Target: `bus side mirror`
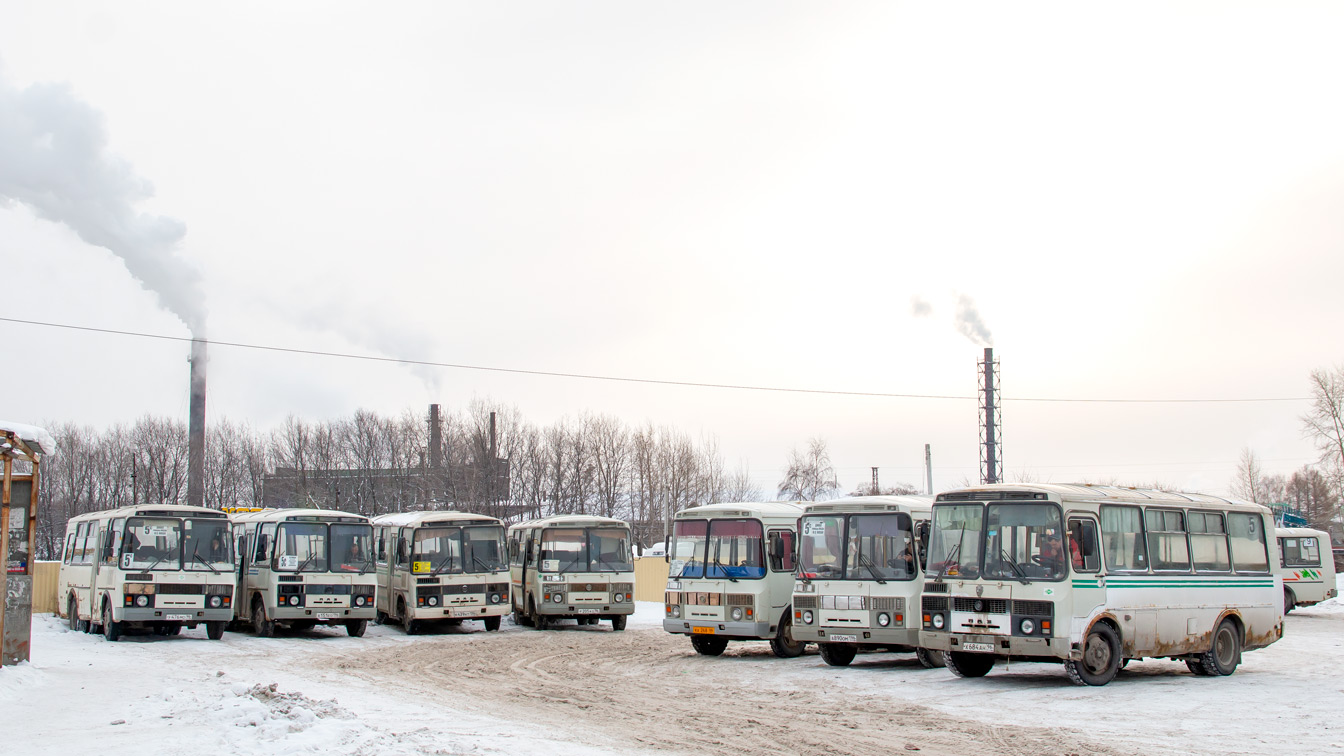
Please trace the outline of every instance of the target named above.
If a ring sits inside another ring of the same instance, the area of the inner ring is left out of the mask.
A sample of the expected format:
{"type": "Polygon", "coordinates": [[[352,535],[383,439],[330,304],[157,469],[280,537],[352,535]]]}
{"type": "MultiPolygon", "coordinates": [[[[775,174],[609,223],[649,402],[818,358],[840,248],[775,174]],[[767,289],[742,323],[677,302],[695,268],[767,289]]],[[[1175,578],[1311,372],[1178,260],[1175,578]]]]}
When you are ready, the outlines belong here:
{"type": "Polygon", "coordinates": [[[257,547],[254,559],[254,562],[260,563],[266,561],[267,555],[269,551],[270,543],[270,539],[268,534],[261,534],[258,538],[257,547]]]}
{"type": "Polygon", "coordinates": [[[784,539],[776,535],[771,538],[771,556],[774,561],[781,564],[785,560],[786,552],[784,539]]]}
{"type": "Polygon", "coordinates": [[[666,536],[664,544],[664,559],[665,563],[670,563],[670,536],[666,536]]]}

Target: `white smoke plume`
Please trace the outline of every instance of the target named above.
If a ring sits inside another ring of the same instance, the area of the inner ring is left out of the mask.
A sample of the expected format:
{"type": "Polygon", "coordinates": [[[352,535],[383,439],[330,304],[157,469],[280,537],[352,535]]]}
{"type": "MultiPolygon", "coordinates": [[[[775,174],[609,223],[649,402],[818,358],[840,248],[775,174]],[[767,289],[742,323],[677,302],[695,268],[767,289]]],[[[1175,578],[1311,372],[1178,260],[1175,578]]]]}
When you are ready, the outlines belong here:
{"type": "Polygon", "coordinates": [[[989,347],[993,347],[993,336],[978,312],[972,299],[965,295],[960,295],[958,302],[955,317],[955,326],[959,333],[965,336],[977,345],[989,347]]]}
{"type": "Polygon", "coordinates": [[[0,204],[20,203],[31,208],[41,218],[66,225],[87,243],[107,248],[122,260],[129,272],[157,297],[160,305],[180,318],[198,338],[204,336],[203,298],[197,271],[174,252],[187,230],[180,220],[137,212],[136,205],[154,195],[152,184],[137,175],[128,163],[107,152],[107,136],[100,113],[76,97],[68,85],[38,83],[21,90],[0,79],[0,204]]]}
{"type": "Polygon", "coordinates": [[[933,306],[929,302],[918,296],[914,296],[911,300],[911,312],[914,317],[919,318],[930,316],[933,312],[933,306]]]}

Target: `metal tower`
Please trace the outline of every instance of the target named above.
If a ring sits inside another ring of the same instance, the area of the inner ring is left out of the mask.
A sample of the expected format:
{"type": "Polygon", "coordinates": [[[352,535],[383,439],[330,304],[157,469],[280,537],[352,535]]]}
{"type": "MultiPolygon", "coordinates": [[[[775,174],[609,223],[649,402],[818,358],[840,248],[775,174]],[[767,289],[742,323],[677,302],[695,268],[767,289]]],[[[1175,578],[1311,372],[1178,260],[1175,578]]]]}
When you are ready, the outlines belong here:
{"type": "Polygon", "coordinates": [[[1001,400],[997,373],[999,363],[994,357],[992,348],[986,347],[978,369],[980,397],[980,473],[981,483],[999,483],[1002,479],[1001,418],[1001,400]]]}

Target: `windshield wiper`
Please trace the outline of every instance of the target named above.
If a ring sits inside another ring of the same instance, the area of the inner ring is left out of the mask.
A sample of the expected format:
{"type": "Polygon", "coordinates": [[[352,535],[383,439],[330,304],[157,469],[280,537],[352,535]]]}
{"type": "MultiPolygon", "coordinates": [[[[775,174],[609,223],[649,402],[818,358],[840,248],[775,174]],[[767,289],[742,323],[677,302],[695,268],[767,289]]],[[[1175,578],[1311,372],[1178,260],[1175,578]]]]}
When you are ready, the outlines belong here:
{"type": "Polygon", "coordinates": [[[1029,585],[1031,581],[1027,577],[1025,573],[1021,568],[1020,565],[1013,560],[1001,546],[1000,553],[1001,559],[1007,562],[1018,576],[1018,580],[1025,585],[1029,585]]]}
{"type": "Polygon", "coordinates": [[[298,565],[295,571],[297,573],[301,573],[305,567],[311,562],[315,560],[316,556],[316,552],[312,552],[298,565]]]}
{"type": "Polygon", "coordinates": [[[737,578],[728,575],[726,567],[721,562],[717,555],[712,562],[713,566],[718,567],[723,574],[723,576],[731,582],[738,582],[737,578]]]}
{"type": "Polygon", "coordinates": [[[493,565],[484,561],[473,552],[472,557],[473,563],[479,565],[482,569],[482,571],[489,572],[494,572],[500,570],[500,565],[497,564],[493,565]]]}
{"type": "Polygon", "coordinates": [[[868,557],[860,552],[858,555],[858,560],[860,565],[868,569],[878,584],[886,584],[887,580],[882,577],[868,557]]]}
{"type": "Polygon", "coordinates": [[[212,563],[199,555],[199,542],[193,547],[192,561],[205,564],[214,574],[218,575],[220,572],[212,563]]]}
{"type": "Polygon", "coordinates": [[[442,573],[445,569],[451,565],[453,561],[451,557],[445,559],[431,572],[430,577],[435,577],[442,573]]]}
{"type": "Polygon", "coordinates": [[[960,532],[959,539],[957,545],[949,552],[939,573],[935,578],[935,582],[941,582],[949,569],[955,563],[961,549],[966,528],[964,525],[960,532]]]}
{"type": "Polygon", "coordinates": [[[151,564],[143,569],[146,571],[152,571],[154,568],[156,566],[167,558],[167,553],[155,559],[151,564]]]}

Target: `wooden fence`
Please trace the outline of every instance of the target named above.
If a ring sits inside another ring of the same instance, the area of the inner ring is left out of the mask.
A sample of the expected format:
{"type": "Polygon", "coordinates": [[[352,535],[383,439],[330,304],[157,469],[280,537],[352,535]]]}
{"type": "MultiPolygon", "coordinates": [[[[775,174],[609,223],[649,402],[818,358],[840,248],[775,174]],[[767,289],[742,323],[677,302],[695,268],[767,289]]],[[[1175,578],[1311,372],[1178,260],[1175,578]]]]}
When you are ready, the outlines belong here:
{"type": "Polygon", "coordinates": [[[35,565],[33,587],[32,614],[57,612],[58,602],[57,591],[60,562],[52,561],[37,561],[35,565]]]}

